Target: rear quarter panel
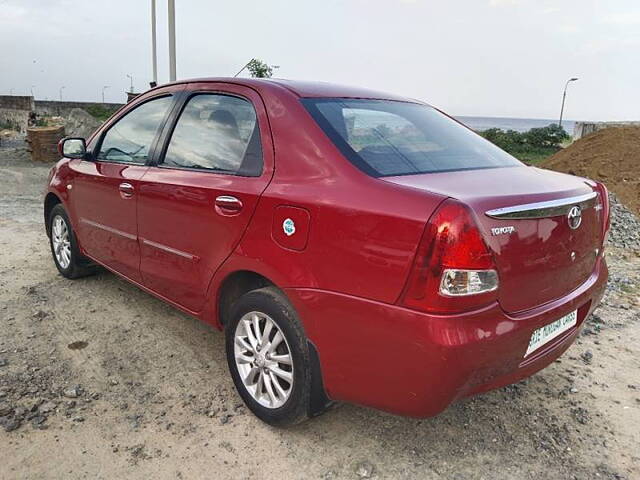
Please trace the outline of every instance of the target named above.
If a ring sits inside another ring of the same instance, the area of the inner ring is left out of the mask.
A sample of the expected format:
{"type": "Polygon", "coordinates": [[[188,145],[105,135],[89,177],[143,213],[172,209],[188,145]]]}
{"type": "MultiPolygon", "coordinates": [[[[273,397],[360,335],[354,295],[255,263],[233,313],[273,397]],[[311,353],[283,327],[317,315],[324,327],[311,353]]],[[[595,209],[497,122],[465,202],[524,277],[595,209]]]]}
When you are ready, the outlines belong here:
{"type": "Polygon", "coordinates": [[[258,271],[281,287],[305,287],[339,292],[389,303],[395,303],[401,292],[427,220],[438,205],[445,197],[369,177],[355,168],[340,153],[315,123],[297,97],[279,86],[280,91],[262,92],[267,107],[274,141],[276,162],[274,177],[262,196],[254,216],[241,243],[224,267],[227,272],[243,269],[258,271]],[[309,211],[310,221],[306,246],[302,251],[283,247],[274,240],[273,229],[282,226],[273,220],[277,207],[284,205],[301,208],[309,211]]]}

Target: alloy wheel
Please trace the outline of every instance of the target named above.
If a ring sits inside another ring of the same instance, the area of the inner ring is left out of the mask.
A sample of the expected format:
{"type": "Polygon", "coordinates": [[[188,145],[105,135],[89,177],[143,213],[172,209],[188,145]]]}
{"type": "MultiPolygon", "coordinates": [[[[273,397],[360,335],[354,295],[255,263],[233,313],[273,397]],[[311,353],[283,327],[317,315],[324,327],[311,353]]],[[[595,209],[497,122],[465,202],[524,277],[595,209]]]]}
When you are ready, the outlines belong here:
{"type": "Polygon", "coordinates": [[[236,367],[244,386],[254,400],[264,407],[274,409],[283,406],[291,394],[294,381],[293,377],[294,369],[291,351],[282,331],[271,317],[261,312],[252,311],[244,315],[237,324],[234,337],[234,354],[236,367]]]}
{"type": "Polygon", "coordinates": [[[71,262],[71,246],[69,229],[65,220],[60,215],[56,215],[53,220],[52,225],[52,242],[55,258],[62,269],[67,269],[71,262]]]}

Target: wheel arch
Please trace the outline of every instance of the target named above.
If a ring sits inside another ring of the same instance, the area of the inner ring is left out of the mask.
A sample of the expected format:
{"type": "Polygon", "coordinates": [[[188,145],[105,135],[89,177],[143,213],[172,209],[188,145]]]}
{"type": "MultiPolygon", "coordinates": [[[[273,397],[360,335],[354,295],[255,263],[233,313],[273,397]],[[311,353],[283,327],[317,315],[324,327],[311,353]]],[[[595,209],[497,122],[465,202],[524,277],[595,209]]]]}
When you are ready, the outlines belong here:
{"type": "Polygon", "coordinates": [[[45,196],[44,203],[44,208],[43,212],[44,216],[44,222],[47,236],[51,236],[49,221],[49,217],[52,210],[56,205],[64,203],[62,201],[55,193],[50,192],[45,196]]]}
{"type": "Polygon", "coordinates": [[[216,302],[217,322],[222,328],[226,324],[230,310],[236,300],[250,291],[268,286],[273,286],[279,289],[275,283],[263,275],[251,270],[238,270],[230,273],[223,279],[217,291],[216,302]]]}

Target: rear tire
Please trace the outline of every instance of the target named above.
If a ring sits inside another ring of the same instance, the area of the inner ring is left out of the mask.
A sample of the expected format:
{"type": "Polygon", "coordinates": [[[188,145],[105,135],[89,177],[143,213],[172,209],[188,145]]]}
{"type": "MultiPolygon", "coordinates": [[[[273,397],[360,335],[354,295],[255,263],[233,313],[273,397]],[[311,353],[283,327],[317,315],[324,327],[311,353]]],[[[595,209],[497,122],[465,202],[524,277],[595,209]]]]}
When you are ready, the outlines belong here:
{"type": "Polygon", "coordinates": [[[297,315],[283,294],[276,287],[265,287],[247,293],[238,299],[232,307],[225,329],[226,354],[229,367],[236,388],[247,406],[258,418],[273,426],[285,426],[299,423],[309,418],[312,372],[307,340],[297,315]]]}
{"type": "Polygon", "coordinates": [[[60,274],[69,279],[74,279],[89,275],[95,272],[96,268],[89,259],[81,255],[77,243],[76,237],[67,214],[62,204],[58,204],[51,210],[48,221],[50,246],[54,262],[60,274]]]}

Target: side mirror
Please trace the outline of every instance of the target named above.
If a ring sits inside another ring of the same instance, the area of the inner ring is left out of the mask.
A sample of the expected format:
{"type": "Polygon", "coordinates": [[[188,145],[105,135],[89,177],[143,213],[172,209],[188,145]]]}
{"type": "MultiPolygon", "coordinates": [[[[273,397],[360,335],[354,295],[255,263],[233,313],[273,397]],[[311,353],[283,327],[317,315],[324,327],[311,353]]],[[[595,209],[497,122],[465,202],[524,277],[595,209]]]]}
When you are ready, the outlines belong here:
{"type": "Polygon", "coordinates": [[[78,159],[85,159],[87,155],[86,147],[86,143],[84,138],[67,137],[62,139],[58,144],[58,151],[60,155],[67,158],[78,159]]]}

